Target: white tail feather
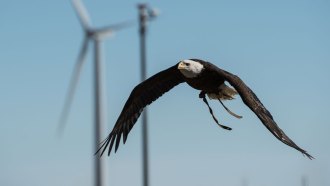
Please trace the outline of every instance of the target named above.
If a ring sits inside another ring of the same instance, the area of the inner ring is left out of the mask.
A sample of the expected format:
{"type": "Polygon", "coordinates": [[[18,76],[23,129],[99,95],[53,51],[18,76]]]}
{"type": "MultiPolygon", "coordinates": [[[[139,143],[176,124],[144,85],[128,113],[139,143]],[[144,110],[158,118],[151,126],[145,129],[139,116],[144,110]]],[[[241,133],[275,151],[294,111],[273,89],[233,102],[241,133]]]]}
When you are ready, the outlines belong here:
{"type": "Polygon", "coordinates": [[[220,90],[218,94],[212,93],[207,93],[207,94],[210,100],[211,99],[215,99],[226,100],[230,100],[234,99],[234,97],[237,93],[237,91],[235,89],[228,86],[224,84],[222,84],[219,88],[220,90]]]}

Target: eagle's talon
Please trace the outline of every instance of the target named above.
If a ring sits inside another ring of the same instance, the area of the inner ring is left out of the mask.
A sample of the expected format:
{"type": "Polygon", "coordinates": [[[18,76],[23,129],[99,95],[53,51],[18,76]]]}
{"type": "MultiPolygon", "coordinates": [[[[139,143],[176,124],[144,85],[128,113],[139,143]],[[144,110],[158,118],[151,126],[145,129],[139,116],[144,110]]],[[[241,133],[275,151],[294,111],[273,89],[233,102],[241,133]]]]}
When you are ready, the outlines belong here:
{"type": "Polygon", "coordinates": [[[205,94],[207,94],[203,91],[201,91],[199,95],[199,98],[203,99],[204,97],[205,99],[205,94]]]}

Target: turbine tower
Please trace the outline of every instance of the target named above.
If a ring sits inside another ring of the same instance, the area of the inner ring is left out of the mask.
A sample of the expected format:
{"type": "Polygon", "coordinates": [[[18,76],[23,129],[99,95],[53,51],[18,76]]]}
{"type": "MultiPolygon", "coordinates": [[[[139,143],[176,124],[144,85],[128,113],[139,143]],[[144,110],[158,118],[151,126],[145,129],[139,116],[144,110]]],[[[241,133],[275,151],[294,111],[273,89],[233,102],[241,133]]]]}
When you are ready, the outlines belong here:
{"type": "MultiPolygon", "coordinates": [[[[146,59],[146,40],[147,22],[152,20],[158,16],[159,12],[157,9],[153,9],[148,6],[147,4],[141,3],[142,4],[138,4],[139,16],[139,24],[140,46],[140,53],[141,69],[140,67],[141,73],[141,82],[146,80],[147,76],[146,67],[147,64],[146,59]]],[[[143,113],[141,117],[142,121],[142,155],[143,177],[143,186],[149,186],[149,166],[148,139],[148,127],[147,108],[145,108],[143,113]]]]}
{"type": "MultiPolygon", "coordinates": [[[[127,27],[132,25],[137,21],[129,21],[118,24],[108,26],[100,28],[93,28],[87,12],[80,0],[72,0],[72,3],[82,27],[85,34],[81,49],[78,56],[71,79],[68,92],[65,101],[64,107],[61,114],[59,126],[59,132],[63,131],[70,109],[74,95],[75,90],[79,79],[82,68],[85,62],[86,53],[87,53],[90,42],[91,40],[94,44],[94,103],[94,110],[95,108],[94,117],[95,121],[94,125],[95,129],[94,134],[94,152],[96,152],[101,141],[101,132],[104,131],[104,127],[107,119],[106,114],[106,100],[104,71],[105,67],[104,61],[102,59],[102,42],[106,37],[111,35],[113,32],[127,27]]],[[[104,176],[104,167],[106,164],[102,161],[106,160],[97,156],[93,156],[94,160],[95,175],[94,176],[95,186],[101,186],[105,185],[104,176]]]]}

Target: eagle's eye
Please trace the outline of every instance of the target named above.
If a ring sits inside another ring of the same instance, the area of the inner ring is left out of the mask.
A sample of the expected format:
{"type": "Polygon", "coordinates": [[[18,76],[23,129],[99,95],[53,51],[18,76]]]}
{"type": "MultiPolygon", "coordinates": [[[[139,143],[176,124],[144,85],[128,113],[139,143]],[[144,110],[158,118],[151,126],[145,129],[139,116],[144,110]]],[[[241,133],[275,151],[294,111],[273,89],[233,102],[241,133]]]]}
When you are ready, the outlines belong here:
{"type": "Polygon", "coordinates": [[[190,63],[185,63],[186,66],[190,66],[190,63]]]}

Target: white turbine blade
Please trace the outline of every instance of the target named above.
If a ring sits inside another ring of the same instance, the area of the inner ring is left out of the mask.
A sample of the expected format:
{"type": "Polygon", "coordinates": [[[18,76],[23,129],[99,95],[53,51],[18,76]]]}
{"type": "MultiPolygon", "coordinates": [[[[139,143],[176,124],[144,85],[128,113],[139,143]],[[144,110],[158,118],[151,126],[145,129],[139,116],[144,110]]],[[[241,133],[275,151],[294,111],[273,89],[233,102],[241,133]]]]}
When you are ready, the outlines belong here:
{"type": "Polygon", "coordinates": [[[66,122],[70,111],[71,105],[73,100],[76,87],[79,80],[80,74],[82,70],[83,65],[84,65],[86,53],[88,48],[88,43],[89,39],[90,38],[86,37],[85,38],[76,63],[74,68],[70,82],[69,88],[67,93],[64,106],[62,111],[58,128],[58,132],[61,134],[65,127],[66,122]]]}
{"type": "Polygon", "coordinates": [[[135,20],[131,20],[127,21],[120,23],[108,26],[95,30],[98,35],[103,35],[101,36],[111,34],[116,31],[126,28],[133,26],[137,24],[137,21],[135,20]]]}
{"type": "Polygon", "coordinates": [[[80,0],[72,0],[72,3],[75,9],[79,19],[81,23],[84,28],[85,29],[89,29],[91,24],[90,24],[91,22],[88,14],[87,11],[84,6],[80,0]]]}

